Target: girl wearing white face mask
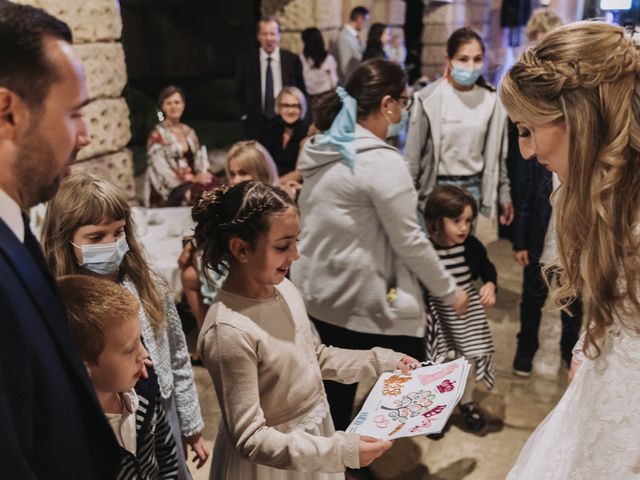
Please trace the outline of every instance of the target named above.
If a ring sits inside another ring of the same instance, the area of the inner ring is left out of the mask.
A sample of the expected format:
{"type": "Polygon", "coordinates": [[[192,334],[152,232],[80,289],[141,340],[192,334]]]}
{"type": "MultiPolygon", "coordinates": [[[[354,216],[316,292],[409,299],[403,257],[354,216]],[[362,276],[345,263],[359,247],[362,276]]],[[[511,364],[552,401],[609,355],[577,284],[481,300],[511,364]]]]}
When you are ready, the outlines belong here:
{"type": "Polygon", "coordinates": [[[444,77],[416,93],[410,118],[405,153],[415,186],[418,191],[421,210],[430,192],[438,184],[453,184],[464,187],[472,193],[478,204],[480,213],[490,218],[496,217],[496,205],[500,204],[500,223],[507,225],[511,223],[514,215],[506,166],[507,146],[507,116],[493,87],[486,82],[481,75],[484,65],[485,48],[481,38],[474,30],[466,27],[456,30],[447,41],[447,65],[444,77]]]}
{"type": "Polygon", "coordinates": [[[57,195],[49,202],[42,232],[42,244],[50,269],[56,277],[73,274],[95,275],[118,283],[135,295],[142,305],[139,313],[143,342],[153,362],[165,408],[176,442],[180,464],[180,480],[190,477],[181,445],[190,445],[199,460],[199,466],[206,461],[208,454],[201,436],[203,423],[186,343],[174,302],[174,298],[164,280],[150,270],[136,236],[130,208],[124,196],[112,185],[100,177],[84,173],[77,173],[64,180],[57,195]]]}

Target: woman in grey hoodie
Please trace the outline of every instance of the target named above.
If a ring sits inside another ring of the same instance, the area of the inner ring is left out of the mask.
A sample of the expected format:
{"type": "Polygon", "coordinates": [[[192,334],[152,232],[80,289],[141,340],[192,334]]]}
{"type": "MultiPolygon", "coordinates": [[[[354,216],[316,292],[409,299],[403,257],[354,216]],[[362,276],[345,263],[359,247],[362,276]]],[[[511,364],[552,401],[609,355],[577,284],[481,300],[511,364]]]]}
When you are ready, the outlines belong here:
{"type": "MultiPolygon", "coordinates": [[[[399,349],[418,359],[425,358],[423,338],[426,318],[419,282],[434,296],[441,298],[459,312],[466,310],[468,298],[438,261],[438,257],[417,220],[417,195],[403,157],[384,140],[396,134],[407,114],[408,100],[405,74],[395,63],[374,58],[361,64],[352,72],[345,86],[320,98],[316,108],[316,125],[323,133],[313,137],[306,143],[298,161],[298,167],[305,181],[299,200],[302,221],[299,245],[300,260],[292,267],[291,278],[303,295],[308,310],[324,343],[338,347],[365,349],[380,346],[399,349]]],[[[356,385],[327,385],[327,393],[336,429],[345,429],[349,424],[356,385]]]]}

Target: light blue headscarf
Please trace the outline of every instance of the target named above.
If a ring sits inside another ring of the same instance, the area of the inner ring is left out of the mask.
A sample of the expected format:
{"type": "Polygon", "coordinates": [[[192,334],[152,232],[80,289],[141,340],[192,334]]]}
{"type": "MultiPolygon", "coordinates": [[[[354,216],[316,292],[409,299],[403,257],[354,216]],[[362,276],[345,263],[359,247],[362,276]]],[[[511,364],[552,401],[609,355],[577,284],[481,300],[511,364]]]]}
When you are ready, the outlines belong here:
{"type": "Polygon", "coordinates": [[[357,107],[356,99],[349,95],[345,89],[339,86],[336,91],[342,103],[342,107],[338,114],[327,131],[320,135],[317,140],[317,144],[330,144],[335,145],[342,156],[345,163],[352,169],[356,159],[355,134],[357,107]]]}

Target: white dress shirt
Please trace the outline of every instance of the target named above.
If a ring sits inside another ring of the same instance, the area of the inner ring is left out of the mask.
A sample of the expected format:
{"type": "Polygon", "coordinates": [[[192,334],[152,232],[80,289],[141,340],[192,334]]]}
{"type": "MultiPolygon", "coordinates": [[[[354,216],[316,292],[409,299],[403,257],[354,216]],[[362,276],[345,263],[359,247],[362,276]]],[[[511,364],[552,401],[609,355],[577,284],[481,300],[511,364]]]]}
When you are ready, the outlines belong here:
{"type": "Polygon", "coordinates": [[[20,207],[16,201],[0,188],[0,217],[7,225],[21,242],[24,243],[25,231],[20,207]]]}
{"type": "MultiPolygon", "coordinates": [[[[548,225],[543,248],[540,258],[539,263],[543,264],[550,263],[557,254],[557,242],[555,214],[555,210],[552,199],[550,200],[551,206],[551,213],[548,225]]],[[[560,179],[554,171],[552,174],[552,192],[555,192],[560,185],[560,179]]]]}
{"type": "Polygon", "coordinates": [[[344,25],[344,27],[357,41],[361,51],[361,54],[364,50],[365,46],[361,39],[359,35],[359,32],[351,25],[347,23],[347,24],[344,25]]]}
{"type": "Polygon", "coordinates": [[[259,49],[260,61],[261,87],[261,104],[264,109],[264,104],[266,83],[267,57],[272,57],[271,65],[273,80],[273,85],[274,93],[273,91],[274,102],[282,87],[282,70],[280,56],[280,50],[278,47],[270,54],[269,54],[261,48],[259,49]]]}
{"type": "Polygon", "coordinates": [[[119,394],[121,400],[122,410],[120,413],[112,413],[104,412],[120,446],[135,456],[137,455],[137,437],[136,412],[139,406],[139,398],[134,389],[119,394]]]}

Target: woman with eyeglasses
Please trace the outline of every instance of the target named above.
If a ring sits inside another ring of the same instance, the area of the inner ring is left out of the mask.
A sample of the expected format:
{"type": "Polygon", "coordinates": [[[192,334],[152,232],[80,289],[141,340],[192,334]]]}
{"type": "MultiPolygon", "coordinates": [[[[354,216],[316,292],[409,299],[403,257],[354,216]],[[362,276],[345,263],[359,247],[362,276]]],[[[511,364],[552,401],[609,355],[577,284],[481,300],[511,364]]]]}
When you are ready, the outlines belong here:
{"type": "MultiPolygon", "coordinates": [[[[423,283],[432,293],[461,313],[466,309],[468,298],[442,266],[417,217],[417,196],[402,155],[384,140],[396,134],[408,112],[407,76],[399,66],[387,60],[374,59],[361,63],[348,77],[346,85],[319,98],[315,113],[316,126],[322,133],[312,137],[305,143],[298,161],[298,168],[305,182],[298,200],[301,216],[301,230],[298,247],[300,258],[291,268],[291,277],[303,296],[306,306],[324,343],[336,347],[363,349],[378,347],[399,348],[414,358],[424,360],[425,350],[423,341],[426,319],[419,283],[423,283]]],[[[336,429],[345,429],[349,424],[357,385],[343,385],[330,382],[325,386],[336,429]]]]}
{"type": "Polygon", "coordinates": [[[283,88],[276,97],[276,117],[268,124],[259,140],[271,155],[276,164],[281,185],[287,192],[296,196],[301,187],[301,176],[296,169],[296,165],[302,141],[307,137],[308,125],[306,120],[307,102],[304,94],[296,87],[289,86],[283,88]]]}
{"type": "Polygon", "coordinates": [[[494,88],[484,80],[481,74],[484,62],[485,46],[479,34],[470,28],[464,27],[455,31],[449,38],[447,44],[447,65],[444,77],[415,94],[415,103],[412,109],[405,148],[405,152],[414,184],[418,192],[420,208],[424,209],[426,198],[437,184],[454,184],[465,188],[470,191],[478,204],[480,213],[490,218],[496,217],[496,206],[500,205],[500,224],[509,225],[513,221],[514,213],[506,164],[508,146],[507,125],[508,117],[498,98],[494,88]]]}
{"type": "Polygon", "coordinates": [[[282,176],[295,170],[301,141],[306,135],[308,127],[305,117],[307,106],[305,96],[298,88],[290,86],[282,89],[276,97],[276,116],[271,123],[267,126],[263,135],[259,141],[271,154],[278,168],[278,174],[282,176]]]}

